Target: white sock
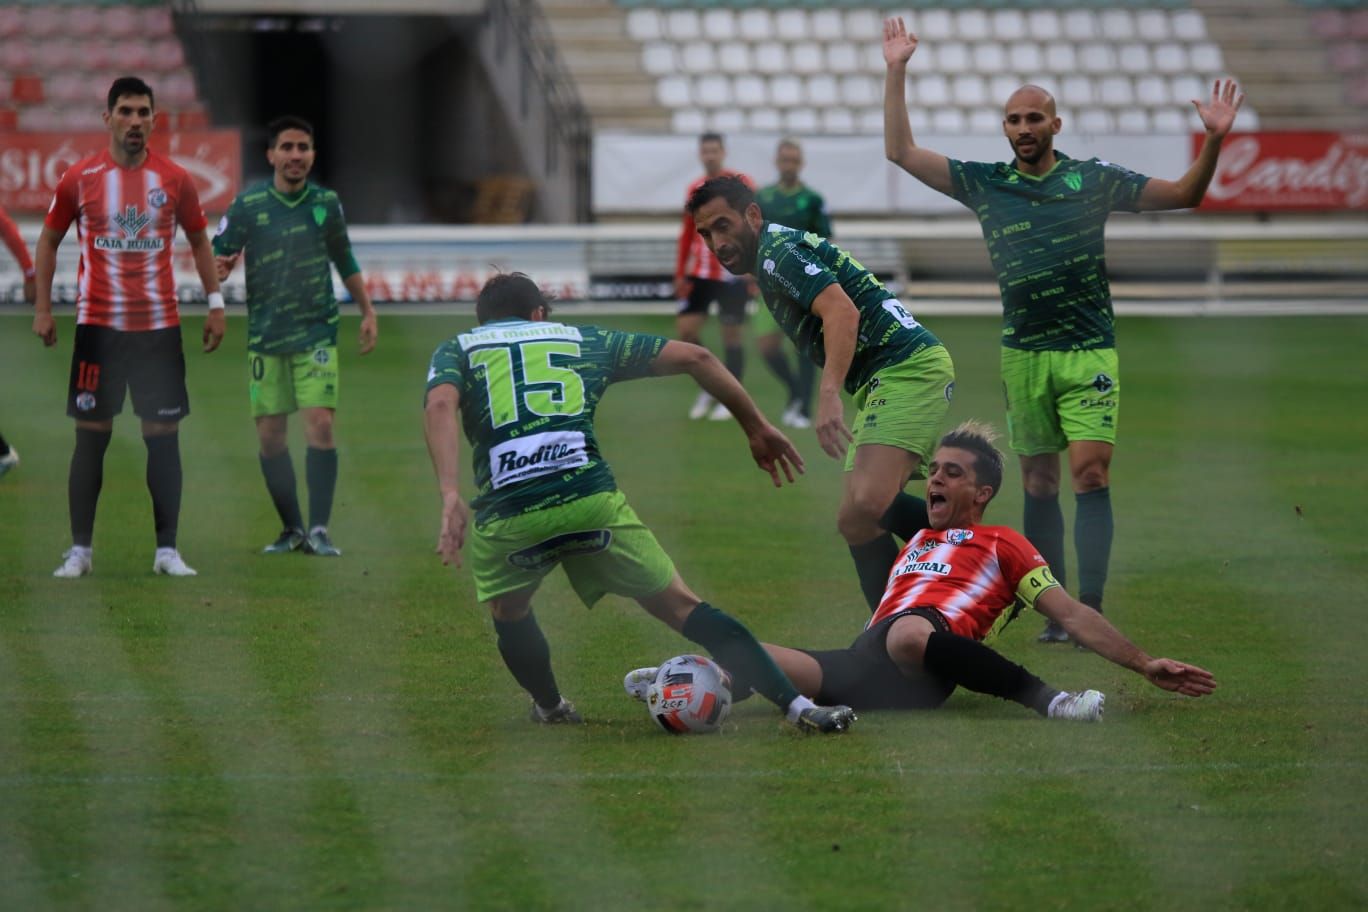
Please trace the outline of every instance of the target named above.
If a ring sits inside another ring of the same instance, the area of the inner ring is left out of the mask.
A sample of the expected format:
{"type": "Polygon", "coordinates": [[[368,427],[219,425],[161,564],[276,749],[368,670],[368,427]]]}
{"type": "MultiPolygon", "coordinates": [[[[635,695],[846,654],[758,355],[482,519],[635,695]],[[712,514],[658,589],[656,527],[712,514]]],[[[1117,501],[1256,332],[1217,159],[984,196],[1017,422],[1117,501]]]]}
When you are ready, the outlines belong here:
{"type": "Polygon", "coordinates": [[[90,546],[85,546],[73,545],[70,549],[70,554],[77,556],[81,556],[89,558],[93,555],[93,548],[90,546]]]}
{"type": "Polygon", "coordinates": [[[786,717],[789,722],[796,724],[802,712],[806,709],[817,706],[812,700],[800,694],[789,705],[786,711],[786,717]]]}

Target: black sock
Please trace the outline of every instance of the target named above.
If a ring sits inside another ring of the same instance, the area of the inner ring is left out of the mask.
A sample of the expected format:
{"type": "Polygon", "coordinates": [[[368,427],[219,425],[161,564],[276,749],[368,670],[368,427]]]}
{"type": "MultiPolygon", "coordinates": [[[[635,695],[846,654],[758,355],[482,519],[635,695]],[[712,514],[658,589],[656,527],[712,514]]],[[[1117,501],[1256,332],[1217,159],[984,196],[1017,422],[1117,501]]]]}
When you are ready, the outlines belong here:
{"type": "Polygon", "coordinates": [[[790,403],[793,399],[793,393],[796,381],[790,366],[789,360],[784,350],[779,347],[763,352],[763,359],[771,371],[779,380],[787,392],[790,403]]]}
{"type": "Polygon", "coordinates": [[[103,460],[112,436],[112,431],[98,431],[77,427],[76,432],[76,443],[70,466],[68,485],[70,522],[73,546],[91,547],[93,539],[93,528],[97,504],[102,485],[103,460]]]}
{"type": "Polygon", "coordinates": [[[700,602],[687,617],[681,631],[686,638],[708,650],[718,662],[746,686],[768,699],[785,712],[799,694],[797,689],[745,626],[735,619],[705,602],[700,602]]]}
{"type": "Polygon", "coordinates": [[[1052,573],[1061,586],[1067,588],[1064,540],[1064,520],[1057,495],[1039,499],[1026,492],[1024,500],[1023,533],[1049,565],[1052,573]]]}
{"type": "Polygon", "coordinates": [[[10,447],[8,443],[2,435],[0,435],[0,457],[8,455],[10,451],[10,447]]]}
{"type": "Polygon", "coordinates": [[[338,472],[338,457],[335,449],[323,449],[308,447],[306,454],[306,480],[309,493],[309,528],[326,527],[329,522],[338,472]]]}
{"type": "Polygon", "coordinates": [[[817,368],[814,362],[799,350],[796,384],[792,398],[799,403],[801,412],[806,417],[811,417],[811,400],[817,368]]]}
{"type": "Polygon", "coordinates": [[[259,456],[261,468],[267,488],[284,528],[288,529],[303,528],[303,521],[297,495],[297,483],[290,454],[288,448],[273,457],[259,456]]]}
{"type": "Polygon", "coordinates": [[[967,689],[1013,701],[1047,716],[1049,703],[1060,691],[1047,685],[1023,667],[1012,662],[981,642],[951,633],[935,632],[928,638],[923,661],[925,668],[932,673],[967,689]]]}
{"type": "Polygon", "coordinates": [[[930,527],[926,501],[921,498],[900,491],[896,496],[879,522],[880,526],[888,530],[905,541],[910,540],[919,531],[930,527]]]}
{"type": "Polygon", "coordinates": [[[741,380],[744,372],[745,350],[743,346],[726,346],[724,352],[724,363],[726,368],[736,379],[741,380]]]}
{"type": "Polygon", "coordinates": [[[554,709],[560,702],[561,696],[551,667],[549,646],[533,614],[530,610],[524,619],[509,622],[494,620],[498,648],[505,664],[515,679],[533,698],[537,705],[546,710],[554,709]]]}
{"type": "Polygon", "coordinates": [[[888,577],[900,550],[892,535],[888,533],[884,533],[871,541],[860,545],[849,545],[849,550],[855,566],[861,590],[872,613],[878,606],[881,601],[887,585],[888,577]]]}
{"type": "Polygon", "coordinates": [[[1098,603],[1092,606],[1099,610],[1107,576],[1114,529],[1109,487],[1076,495],[1075,542],[1078,564],[1079,593],[1087,595],[1086,603],[1092,605],[1092,599],[1098,603]]]}
{"type": "Polygon", "coordinates": [[[183,484],[182,467],[178,442],[178,433],[143,438],[147,451],[146,484],[151,495],[158,548],[175,548],[183,484]]]}

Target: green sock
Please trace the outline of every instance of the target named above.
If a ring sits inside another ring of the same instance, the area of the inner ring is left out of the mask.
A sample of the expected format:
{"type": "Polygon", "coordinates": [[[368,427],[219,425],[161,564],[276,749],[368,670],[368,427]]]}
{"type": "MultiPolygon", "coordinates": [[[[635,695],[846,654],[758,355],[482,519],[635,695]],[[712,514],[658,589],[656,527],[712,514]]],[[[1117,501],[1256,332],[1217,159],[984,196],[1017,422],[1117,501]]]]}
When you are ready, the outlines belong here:
{"type": "Polygon", "coordinates": [[[306,478],[309,495],[309,528],[326,527],[329,522],[338,473],[338,458],[336,449],[323,449],[308,447],[306,455],[306,478]]]}
{"type": "Polygon", "coordinates": [[[498,648],[506,666],[517,681],[543,709],[552,709],[559,704],[561,697],[551,666],[549,646],[533,613],[529,612],[522,620],[508,622],[494,620],[498,648]]]}
{"type": "Polygon", "coordinates": [[[289,451],[288,449],[273,457],[259,456],[260,465],[269,493],[285,529],[303,528],[303,522],[297,496],[297,487],[296,478],[289,451]]]}
{"type": "Polygon", "coordinates": [[[700,602],[687,617],[681,631],[686,638],[708,650],[720,665],[733,674],[737,682],[742,682],[786,712],[790,703],[800,695],[797,689],[745,626],[735,619],[705,602],[700,602]]]}
{"type": "Polygon", "coordinates": [[[1047,562],[1055,578],[1062,587],[1067,587],[1064,539],[1064,520],[1057,496],[1045,498],[1037,498],[1027,493],[1024,500],[1023,533],[1047,562]]]}
{"type": "Polygon", "coordinates": [[[878,606],[881,601],[887,585],[888,577],[900,550],[891,534],[885,533],[871,541],[860,545],[849,545],[849,550],[854,562],[861,590],[872,613],[878,606]]]}
{"type": "MultiPolygon", "coordinates": [[[[1076,495],[1075,542],[1078,561],[1079,588],[1080,596],[1095,598],[1099,605],[1106,581],[1114,527],[1109,487],[1076,495]]],[[[1092,603],[1087,597],[1081,600],[1092,603]]]]}
{"type": "Polygon", "coordinates": [[[905,541],[910,540],[919,531],[929,527],[927,505],[924,499],[900,491],[880,520],[880,525],[905,541]]]}

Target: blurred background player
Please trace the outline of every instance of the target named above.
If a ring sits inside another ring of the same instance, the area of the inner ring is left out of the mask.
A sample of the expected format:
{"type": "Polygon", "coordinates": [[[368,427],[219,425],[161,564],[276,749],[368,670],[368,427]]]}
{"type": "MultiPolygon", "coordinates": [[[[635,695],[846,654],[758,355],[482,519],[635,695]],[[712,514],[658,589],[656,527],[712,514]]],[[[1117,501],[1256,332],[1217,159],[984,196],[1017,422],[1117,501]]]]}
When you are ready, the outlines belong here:
{"type": "Polygon", "coordinates": [[[137,77],[121,77],[110,86],[103,120],[110,135],[108,149],[73,164],[61,177],[37,243],[34,332],[49,348],[58,342],[51,297],[58,248],[71,223],[77,220],[82,252],[78,272],[77,318],[66,413],[76,419],[76,439],[68,485],[72,545],[53,576],[71,578],[91,573],[94,519],[103,478],[103,460],[126,393],[130,391],[147,450],[146,480],[151,496],[156,533],[155,574],[195,576],[175,548],[183,482],[178,435],[179,422],[190,414],[173,263],[173,243],[178,224],[184,231],[209,304],[203,336],[204,352],[215,351],[224,334],[224,305],[196,186],[185,170],[146,145],[154,124],[153,90],[137,77]]]}
{"type": "MultiPolygon", "coordinates": [[[[33,304],[36,294],[35,269],[27,246],[17,226],[4,209],[0,206],[0,238],[8,248],[22,270],[23,280],[23,296],[25,301],[33,304]]],[[[2,435],[0,435],[0,478],[19,465],[19,455],[2,435]]]]}
{"type": "Polygon", "coordinates": [[[542,723],[578,723],[582,718],[560,692],[550,662],[550,651],[530,604],[543,578],[560,564],[586,607],[611,593],[635,599],[642,608],[756,682],[754,689],[777,705],[791,723],[806,731],[840,733],[855,719],[847,707],[820,707],[800,695],[742,623],[698,598],[683,581],[666,553],[629,505],[599,451],[593,428],[597,404],[611,382],[686,373],[737,417],[756,462],[780,486],[782,473],[791,482],[803,461],[786,437],[766,420],[739,382],[703,347],[650,335],[550,323],[550,306],[534,281],[519,272],[492,277],[479,294],[475,310],[480,326],[439,345],[430,363],[425,404],[425,434],[443,501],[438,549],[445,563],[459,563],[469,514],[460,494],[458,418],[474,450],[472,467],[479,490],[471,546],[476,595],[491,608],[501,656],[512,675],[532,697],[531,720],[542,723]]]}
{"type": "MultiPolygon", "coordinates": [[[[834,242],[831,224],[823,198],[800,180],[803,158],[801,146],[795,139],[785,138],[777,145],[775,165],[780,180],[757,191],[756,200],[765,219],[769,222],[811,233],[834,242]]],[[[789,427],[806,428],[811,426],[811,392],[817,366],[800,352],[795,369],[791,369],[782,332],[767,308],[761,308],[754,325],[756,346],[765,362],[787,390],[787,403],[781,421],[789,427]]]]}
{"type": "Polygon", "coordinates": [[[832,458],[845,458],[844,486],[837,525],[849,548],[867,604],[875,610],[899,549],[892,532],[906,540],[926,525],[926,502],[902,490],[930,454],[953,394],[955,366],[940,340],[916,320],[879,280],[846,251],[810,234],[766,222],[750,188],[737,178],[721,176],[700,186],[688,200],[698,231],[725,268],[737,275],[754,274],[764,303],[782,330],[813,363],[822,365],[815,429],[821,448],[832,458]],[[842,389],[853,396],[857,410],[854,434],[844,420],[842,389]]]}
{"type": "Polygon", "coordinates": [[[341,556],[327,532],[338,474],[338,460],[333,431],[340,372],[337,345],[339,314],[330,265],[335,265],[350,295],[360,309],[359,351],[364,356],[374,348],[377,336],[376,315],[351,246],[337,193],[307,181],[316,157],[313,126],[301,118],[286,115],[269,123],[267,156],[275,176],[240,193],[232,202],[213,241],[219,278],[225,280],[245,248],[251,410],[259,435],[261,472],[284,529],[263,553],[287,553],[302,549],[319,556],[341,556]],[[288,415],[300,410],[306,436],[306,481],[309,492],[309,522],[306,533],[297,496],[295,471],[288,448],[288,415]]]}
{"type": "MultiPolygon", "coordinates": [[[[745,278],[733,276],[725,270],[696,233],[692,215],[686,207],[679,237],[675,268],[674,291],[679,307],[676,318],[676,332],[679,340],[700,345],[701,332],[712,304],[716,302],[724,350],[723,360],[727,369],[740,381],[744,373],[744,327],[750,288],[745,278]]],[[[685,199],[707,180],[723,175],[734,175],[753,188],[753,183],[748,176],[725,168],[725,147],[723,137],[717,133],[704,133],[698,139],[698,156],[705,173],[688,186],[685,199]]],[[[689,413],[691,419],[727,420],[731,415],[705,391],[700,391],[689,413]]]]}
{"type": "MultiPolygon", "coordinates": [[[[1109,473],[1118,424],[1120,388],[1113,313],[1104,252],[1104,224],[1111,211],[1148,211],[1196,207],[1214,175],[1221,145],[1244,99],[1232,81],[1215,83],[1209,102],[1192,101],[1207,131],[1203,146],[1188,170],[1177,182],[1151,178],[1099,159],[1075,160],[1054,149],[1052,141],[1062,126],[1053,96],[1035,85],[1018,88],[1005,103],[1003,130],[1015,156],[1010,163],[962,162],[915,145],[905,99],[906,69],[919,41],[897,17],[884,23],[886,156],[914,177],[976,211],[999,280],[1004,312],[1001,363],[1011,449],[1019,455],[1025,495],[1023,530],[1065,584],[1064,521],[1058,498],[1061,478],[1060,453],[1066,451],[1076,503],[1074,530],[1081,601],[1101,612],[1114,529],[1109,473]]],[[[1049,623],[1039,640],[1062,643],[1069,637],[1057,624],[1049,623]]]]}

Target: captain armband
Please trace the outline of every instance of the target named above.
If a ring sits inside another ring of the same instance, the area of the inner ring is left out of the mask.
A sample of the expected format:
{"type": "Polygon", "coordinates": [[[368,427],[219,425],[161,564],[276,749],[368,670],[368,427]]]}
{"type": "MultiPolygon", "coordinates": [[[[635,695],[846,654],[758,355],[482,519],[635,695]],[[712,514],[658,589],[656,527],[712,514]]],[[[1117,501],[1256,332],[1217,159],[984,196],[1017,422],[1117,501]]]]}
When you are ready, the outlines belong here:
{"type": "Polygon", "coordinates": [[[1061,586],[1053,576],[1048,565],[1042,565],[1033,569],[1020,580],[1016,592],[1017,596],[1025,603],[1026,607],[1034,609],[1037,601],[1044,592],[1061,586]]]}

